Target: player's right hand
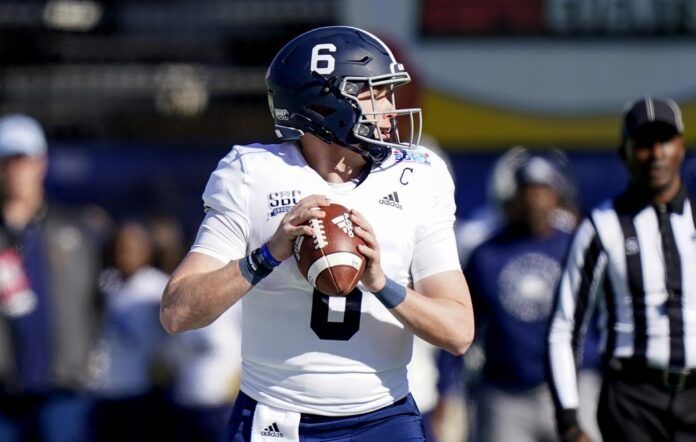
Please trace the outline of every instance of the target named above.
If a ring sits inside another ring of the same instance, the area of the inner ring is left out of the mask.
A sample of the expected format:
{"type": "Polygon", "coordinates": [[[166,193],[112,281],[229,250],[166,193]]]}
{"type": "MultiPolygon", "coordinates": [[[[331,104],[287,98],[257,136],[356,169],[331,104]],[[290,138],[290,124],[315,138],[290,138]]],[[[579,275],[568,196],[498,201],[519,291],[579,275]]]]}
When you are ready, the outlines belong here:
{"type": "Polygon", "coordinates": [[[311,219],[319,219],[325,217],[325,212],[319,209],[330,204],[329,200],[326,196],[314,194],[306,197],[300,200],[297,205],[284,216],[278,228],[267,244],[269,251],[274,258],[279,261],[283,261],[292,255],[294,239],[301,235],[312,235],[313,231],[311,227],[305,224],[311,219]]]}
{"type": "Polygon", "coordinates": [[[351,221],[353,221],[356,235],[362,239],[365,244],[358,245],[358,250],[366,259],[367,263],[361,281],[367,290],[373,293],[382,289],[386,283],[386,276],[380,264],[380,248],[373,228],[361,213],[356,210],[351,210],[351,221]]]}

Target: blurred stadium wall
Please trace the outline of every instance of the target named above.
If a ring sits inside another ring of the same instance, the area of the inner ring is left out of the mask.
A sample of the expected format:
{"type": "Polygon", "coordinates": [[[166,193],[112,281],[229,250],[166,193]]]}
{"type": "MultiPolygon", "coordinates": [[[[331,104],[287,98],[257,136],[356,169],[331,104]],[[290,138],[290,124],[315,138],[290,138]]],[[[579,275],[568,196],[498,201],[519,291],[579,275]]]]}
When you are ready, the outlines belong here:
{"type": "Polygon", "coordinates": [[[539,147],[557,146],[569,151],[580,186],[581,203],[592,204],[617,190],[625,176],[614,151],[619,135],[619,114],[624,102],[648,93],[677,99],[684,110],[688,144],[693,144],[696,132],[696,3],[692,0],[203,0],[0,0],[0,113],[25,112],[41,120],[50,138],[52,158],[48,183],[50,194],[69,203],[98,203],[116,215],[151,210],[176,212],[193,229],[203,215],[199,197],[208,174],[232,143],[275,141],[266,103],[264,80],[267,63],[286,40],[312,27],[331,24],[355,25],[377,33],[404,55],[419,84],[415,99],[425,109],[425,130],[450,154],[458,184],[459,215],[466,216],[475,206],[485,203],[485,180],[490,166],[501,150],[517,144],[539,147]]]}
{"type": "MultiPolygon", "coordinates": [[[[573,148],[611,148],[617,143],[620,112],[625,102],[647,94],[674,98],[683,108],[686,128],[696,125],[696,2],[685,0],[426,0],[406,2],[395,0],[374,1],[356,0],[345,3],[345,22],[370,29],[401,44],[420,73],[426,90],[424,101],[427,131],[449,149],[496,148],[519,144],[573,148]]],[[[686,134],[690,143],[696,139],[696,130],[686,134]]]]}

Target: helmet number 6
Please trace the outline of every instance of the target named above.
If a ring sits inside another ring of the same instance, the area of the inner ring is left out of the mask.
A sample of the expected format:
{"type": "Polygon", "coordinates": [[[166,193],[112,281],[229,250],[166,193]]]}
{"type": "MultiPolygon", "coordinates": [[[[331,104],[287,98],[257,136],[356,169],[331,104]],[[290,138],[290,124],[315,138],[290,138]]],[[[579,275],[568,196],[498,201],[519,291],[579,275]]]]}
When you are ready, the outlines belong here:
{"type": "Polygon", "coordinates": [[[321,53],[319,51],[336,52],[336,45],[329,43],[322,44],[318,44],[312,48],[310,72],[316,72],[322,75],[325,75],[333,73],[335,66],[335,58],[328,53],[321,53]],[[323,65],[320,67],[320,63],[323,65]]]}

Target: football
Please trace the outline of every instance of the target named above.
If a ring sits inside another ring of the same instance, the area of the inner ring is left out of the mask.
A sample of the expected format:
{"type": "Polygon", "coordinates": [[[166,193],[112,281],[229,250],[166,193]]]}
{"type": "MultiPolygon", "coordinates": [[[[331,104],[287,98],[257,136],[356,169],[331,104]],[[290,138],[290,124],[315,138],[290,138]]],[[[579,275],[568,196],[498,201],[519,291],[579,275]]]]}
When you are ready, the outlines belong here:
{"type": "Polygon", "coordinates": [[[346,296],[353,290],[360,280],[364,272],[366,263],[364,256],[358,250],[358,244],[365,244],[354,232],[354,227],[349,218],[350,210],[341,205],[333,203],[321,209],[326,213],[325,218],[312,220],[308,223],[314,230],[313,236],[303,235],[296,238],[294,245],[294,255],[301,273],[314,288],[327,295],[333,295],[346,296]]]}

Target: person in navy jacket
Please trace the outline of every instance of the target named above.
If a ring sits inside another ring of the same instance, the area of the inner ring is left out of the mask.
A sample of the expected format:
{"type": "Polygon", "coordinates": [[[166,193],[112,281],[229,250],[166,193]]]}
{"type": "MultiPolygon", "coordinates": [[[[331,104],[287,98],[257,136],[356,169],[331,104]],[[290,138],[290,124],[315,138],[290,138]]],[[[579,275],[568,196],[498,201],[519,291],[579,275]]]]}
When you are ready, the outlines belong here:
{"type": "MultiPolygon", "coordinates": [[[[475,249],[465,269],[480,328],[479,338],[485,358],[479,382],[471,396],[476,408],[474,427],[475,440],[487,441],[520,440],[530,441],[555,440],[556,434],[552,400],[545,379],[545,338],[563,260],[569,245],[575,222],[575,212],[573,206],[573,186],[557,157],[532,154],[514,170],[516,194],[505,208],[505,222],[498,232],[475,249]]],[[[596,372],[590,371],[587,379],[580,381],[591,385],[582,389],[588,396],[584,409],[589,417],[594,413],[599,383],[596,372]]],[[[584,365],[590,369],[598,365],[597,340],[589,337],[584,365]]],[[[594,420],[588,418],[587,429],[594,420]]]]}

